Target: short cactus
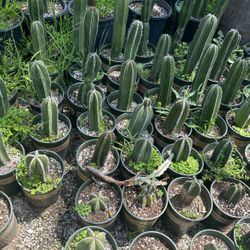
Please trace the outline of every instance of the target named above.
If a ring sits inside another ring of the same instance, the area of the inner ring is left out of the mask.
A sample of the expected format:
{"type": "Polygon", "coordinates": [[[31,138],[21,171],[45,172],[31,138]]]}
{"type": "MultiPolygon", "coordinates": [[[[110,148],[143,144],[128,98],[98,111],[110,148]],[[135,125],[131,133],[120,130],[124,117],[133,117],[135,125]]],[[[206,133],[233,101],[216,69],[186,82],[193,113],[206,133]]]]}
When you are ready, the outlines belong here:
{"type": "Polygon", "coordinates": [[[157,202],[157,198],[156,189],[154,186],[150,185],[142,185],[144,186],[140,187],[140,192],[136,199],[142,206],[143,208],[146,207],[150,207],[157,202]]]}
{"type": "Polygon", "coordinates": [[[204,250],[217,250],[218,249],[213,243],[209,243],[204,246],[204,250]]]}
{"type": "Polygon", "coordinates": [[[242,184],[238,183],[240,184],[234,184],[232,185],[227,189],[223,195],[223,197],[226,201],[226,202],[230,204],[231,202],[234,205],[238,204],[244,196],[246,192],[245,189],[245,188],[242,184]]]}
{"type": "Polygon", "coordinates": [[[127,61],[126,61],[122,64],[120,77],[119,84],[118,104],[117,107],[121,110],[127,110],[131,104],[133,100],[133,98],[135,91],[137,76],[137,71],[136,64],[133,60],[129,60],[127,61]]]}
{"type": "Polygon", "coordinates": [[[58,108],[57,103],[55,99],[51,97],[48,97],[44,99],[42,103],[41,110],[42,122],[44,135],[47,137],[53,136],[54,135],[58,135],[58,116],[59,116],[58,112],[58,108]]]}
{"type": "Polygon", "coordinates": [[[219,22],[225,12],[230,2],[230,0],[225,0],[223,1],[218,1],[215,12],[215,15],[217,18],[219,22]]]}
{"type": "Polygon", "coordinates": [[[244,128],[246,128],[250,126],[250,97],[248,97],[244,102],[243,104],[237,112],[236,110],[236,115],[234,121],[237,127],[244,128]]]}
{"type": "Polygon", "coordinates": [[[128,129],[130,133],[133,138],[137,138],[141,136],[143,131],[145,131],[149,125],[153,117],[153,110],[151,101],[149,98],[145,98],[142,104],[137,105],[132,114],[130,119],[128,129]]]}
{"type": "Polygon", "coordinates": [[[108,132],[104,132],[99,138],[95,147],[95,150],[91,160],[91,163],[93,163],[98,167],[100,167],[104,165],[107,158],[108,154],[112,147],[114,143],[115,139],[115,134],[111,131],[106,131],[108,132]]]}
{"type": "Polygon", "coordinates": [[[189,114],[190,108],[189,103],[184,99],[178,99],[173,105],[170,110],[168,115],[164,123],[164,127],[168,133],[174,133],[179,134],[183,128],[185,122],[189,114]]]}
{"type": "Polygon", "coordinates": [[[45,8],[44,4],[44,0],[28,0],[28,6],[30,17],[32,21],[39,21],[43,22],[44,18],[43,15],[45,11],[44,6],[45,8]]]}
{"type": "Polygon", "coordinates": [[[173,161],[174,162],[186,161],[190,155],[191,154],[192,146],[192,139],[187,137],[188,138],[181,138],[175,141],[175,142],[172,148],[171,152],[174,156],[173,161]]]}
{"type": "Polygon", "coordinates": [[[6,165],[10,160],[9,156],[8,154],[4,143],[2,131],[0,129],[0,163],[1,161],[3,165],[6,165]]]}
{"type": "Polygon", "coordinates": [[[30,77],[32,81],[34,89],[39,100],[41,100],[49,96],[51,96],[51,82],[49,74],[47,69],[43,61],[35,61],[31,63],[30,68],[30,77]]]}
{"type": "Polygon", "coordinates": [[[246,75],[248,69],[248,65],[246,61],[244,60],[237,60],[239,61],[235,61],[231,67],[227,75],[226,79],[223,84],[222,89],[223,90],[222,101],[223,104],[230,104],[230,102],[236,97],[238,90],[239,92],[240,86],[241,84],[246,75]]]}
{"type": "Polygon", "coordinates": [[[1,118],[5,116],[7,114],[9,106],[9,101],[7,93],[7,89],[5,84],[3,80],[0,77],[0,116],[1,118]]]}
{"type": "Polygon", "coordinates": [[[42,182],[46,182],[47,176],[48,178],[49,166],[49,159],[45,154],[41,154],[37,151],[35,151],[35,154],[28,154],[25,158],[25,162],[28,169],[28,176],[31,178],[35,176],[39,176],[39,177],[42,182]]]}
{"type": "Polygon", "coordinates": [[[133,162],[139,163],[141,162],[146,163],[150,160],[153,146],[151,140],[149,139],[143,138],[141,138],[136,141],[130,158],[131,158],[133,162]]]}
{"type": "Polygon", "coordinates": [[[97,194],[93,194],[90,196],[90,200],[87,204],[91,206],[92,212],[93,212],[97,213],[101,211],[104,211],[107,205],[107,203],[111,200],[108,197],[103,195],[101,191],[97,194]]]}

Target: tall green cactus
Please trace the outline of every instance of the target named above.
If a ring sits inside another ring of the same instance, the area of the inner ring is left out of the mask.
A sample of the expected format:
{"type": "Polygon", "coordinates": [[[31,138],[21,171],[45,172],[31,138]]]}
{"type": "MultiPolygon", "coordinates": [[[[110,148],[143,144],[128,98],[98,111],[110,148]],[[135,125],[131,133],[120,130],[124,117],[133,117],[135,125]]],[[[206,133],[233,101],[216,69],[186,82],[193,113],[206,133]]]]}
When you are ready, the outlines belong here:
{"type": "Polygon", "coordinates": [[[225,12],[230,2],[230,0],[224,0],[222,1],[218,1],[215,12],[215,15],[217,18],[219,22],[225,12]]]}
{"type": "Polygon", "coordinates": [[[7,114],[9,106],[9,101],[7,93],[7,89],[5,84],[2,78],[0,78],[0,116],[1,118],[5,116],[7,114]]]}
{"type": "Polygon", "coordinates": [[[108,132],[104,132],[99,138],[97,142],[93,156],[91,160],[91,162],[95,164],[98,167],[100,167],[104,165],[107,158],[108,154],[111,149],[113,144],[114,144],[115,138],[115,134],[111,131],[106,131],[108,132]]]}
{"type": "Polygon", "coordinates": [[[119,85],[118,103],[117,107],[122,110],[127,110],[131,104],[132,102],[135,91],[137,76],[137,68],[135,62],[131,60],[127,60],[129,61],[126,61],[122,64],[119,85]]]}
{"type": "Polygon", "coordinates": [[[169,52],[171,45],[171,40],[172,42],[171,36],[170,36],[167,34],[162,34],[157,44],[156,51],[155,55],[153,59],[152,66],[150,73],[150,77],[149,79],[154,82],[157,82],[159,78],[160,73],[163,60],[163,59],[169,52]]]}
{"type": "Polygon", "coordinates": [[[134,20],[131,25],[128,32],[127,39],[124,52],[124,61],[129,60],[135,60],[135,58],[137,54],[139,46],[141,40],[143,27],[141,22],[137,20],[134,20]]]}
{"type": "Polygon", "coordinates": [[[244,60],[237,60],[239,61],[235,61],[231,67],[228,74],[227,75],[226,79],[223,84],[222,89],[223,90],[222,101],[223,104],[230,104],[230,103],[236,96],[242,82],[246,75],[248,69],[248,65],[246,61],[244,60]]]}
{"type": "Polygon", "coordinates": [[[92,83],[86,84],[84,83],[80,85],[78,92],[77,98],[78,100],[81,104],[81,105],[86,106],[88,105],[88,96],[89,92],[95,89],[95,85],[92,83]]]}
{"type": "Polygon", "coordinates": [[[49,137],[54,135],[58,135],[58,108],[56,100],[52,97],[48,97],[44,99],[42,103],[41,110],[42,119],[43,131],[46,137],[49,137]]]}
{"type": "Polygon", "coordinates": [[[47,68],[44,63],[44,62],[39,60],[31,63],[30,68],[30,77],[32,81],[34,89],[39,100],[41,100],[49,96],[51,96],[51,82],[49,74],[47,68]]]}
{"type": "Polygon", "coordinates": [[[115,4],[114,17],[114,24],[112,42],[111,58],[114,59],[118,59],[122,51],[124,43],[126,31],[126,26],[128,15],[129,4],[129,0],[116,0],[115,4]]]}
{"type": "Polygon", "coordinates": [[[234,29],[231,29],[226,35],[220,48],[219,47],[218,55],[214,64],[211,74],[210,78],[214,80],[219,80],[220,76],[222,75],[224,71],[229,58],[234,49],[237,47],[241,39],[241,37],[238,31],[234,29]]]}
{"type": "Polygon", "coordinates": [[[236,113],[236,115],[234,121],[237,127],[244,128],[246,128],[250,126],[250,97],[248,97],[244,102],[242,106],[240,108],[236,113]]]}
{"type": "Polygon", "coordinates": [[[164,127],[168,133],[175,133],[179,134],[183,128],[185,122],[189,114],[190,108],[189,103],[184,99],[178,99],[171,108],[169,113],[164,123],[164,127]]]}
{"type": "Polygon", "coordinates": [[[204,11],[206,8],[207,4],[207,0],[195,0],[195,5],[193,9],[192,16],[193,17],[199,19],[204,12],[204,11]]]}
{"type": "Polygon", "coordinates": [[[187,137],[188,138],[181,138],[175,141],[175,142],[172,148],[171,153],[173,153],[174,156],[173,161],[175,162],[186,161],[190,155],[191,153],[192,147],[192,143],[193,145],[192,139],[187,137]]]}
{"type": "Polygon", "coordinates": [[[200,23],[193,39],[188,50],[187,57],[187,62],[185,66],[185,74],[186,74],[190,75],[193,71],[198,63],[201,57],[204,50],[207,46],[212,40],[218,25],[217,18],[213,15],[209,14],[203,18],[200,23]]]}
{"type": "Polygon", "coordinates": [[[152,185],[147,184],[149,185],[144,185],[140,187],[140,192],[136,198],[137,201],[140,202],[143,208],[148,207],[153,207],[151,206],[157,202],[157,195],[156,188],[152,185]]]}
{"type": "Polygon", "coordinates": [[[152,147],[153,147],[152,143],[150,139],[142,138],[141,138],[137,140],[134,146],[133,150],[131,154],[131,158],[133,162],[139,163],[142,162],[146,163],[150,160],[152,151],[152,147]]]}
{"type": "Polygon", "coordinates": [[[218,250],[218,249],[213,243],[209,243],[204,246],[204,250],[218,250]]]}
{"type": "Polygon", "coordinates": [[[173,57],[169,55],[168,55],[163,58],[163,61],[160,74],[160,85],[159,96],[158,100],[161,104],[162,107],[164,107],[168,106],[171,102],[171,97],[173,84],[174,80],[175,70],[175,62],[173,57]]]}
{"type": "Polygon", "coordinates": [[[4,164],[2,165],[6,165],[10,160],[9,156],[8,154],[4,143],[2,131],[0,129],[0,161],[4,164]]]}
{"type": "Polygon", "coordinates": [[[47,13],[49,10],[50,0],[43,0],[43,5],[44,13],[47,13]]]}
{"type": "Polygon", "coordinates": [[[90,129],[94,131],[99,131],[100,124],[104,123],[103,122],[102,113],[102,97],[101,93],[94,89],[95,90],[91,90],[88,95],[89,95],[88,106],[88,124],[90,129]]]}
{"type": "Polygon", "coordinates": [[[236,184],[231,185],[226,191],[223,195],[223,197],[227,202],[228,203],[232,203],[234,205],[238,204],[240,201],[244,196],[246,192],[245,189],[245,187],[241,184],[240,183],[238,184],[234,183],[236,184]]]}
{"type": "Polygon", "coordinates": [[[105,210],[107,203],[111,200],[108,197],[102,194],[102,191],[101,191],[97,194],[92,194],[91,193],[90,200],[88,203],[91,207],[92,212],[99,213],[97,212],[103,211],[105,210]]]}
{"type": "Polygon", "coordinates": [[[28,0],[28,6],[30,17],[32,21],[39,21],[43,22],[44,18],[43,15],[45,11],[44,6],[44,0],[28,0]]]}
{"type": "Polygon", "coordinates": [[[36,60],[42,60],[46,59],[47,55],[46,44],[46,33],[42,22],[38,21],[34,21],[31,25],[31,39],[34,52],[36,60]]]}
{"type": "Polygon", "coordinates": [[[143,103],[139,104],[134,110],[131,116],[129,123],[128,129],[130,133],[133,138],[137,138],[141,136],[143,131],[146,130],[150,123],[153,117],[153,110],[151,100],[148,98],[144,98],[143,103]]]}

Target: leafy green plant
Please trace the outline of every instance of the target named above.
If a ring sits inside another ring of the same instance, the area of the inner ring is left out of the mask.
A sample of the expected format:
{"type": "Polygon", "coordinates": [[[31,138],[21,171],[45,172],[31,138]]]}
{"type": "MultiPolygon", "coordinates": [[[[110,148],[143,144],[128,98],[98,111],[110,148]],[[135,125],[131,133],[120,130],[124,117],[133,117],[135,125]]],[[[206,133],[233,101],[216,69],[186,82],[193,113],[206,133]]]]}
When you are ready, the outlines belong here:
{"type": "Polygon", "coordinates": [[[191,212],[184,208],[185,209],[182,209],[179,213],[183,216],[190,219],[200,219],[204,216],[200,215],[202,214],[196,213],[191,212]]]}
{"type": "Polygon", "coordinates": [[[199,164],[198,160],[193,157],[194,156],[189,156],[187,160],[185,161],[181,161],[173,163],[169,167],[179,173],[185,174],[189,174],[189,175],[197,173],[199,170],[199,164]]]}
{"type": "Polygon", "coordinates": [[[87,215],[91,214],[91,206],[87,204],[83,203],[78,204],[75,208],[75,210],[80,214],[78,215],[85,216],[89,216],[87,215]]]}

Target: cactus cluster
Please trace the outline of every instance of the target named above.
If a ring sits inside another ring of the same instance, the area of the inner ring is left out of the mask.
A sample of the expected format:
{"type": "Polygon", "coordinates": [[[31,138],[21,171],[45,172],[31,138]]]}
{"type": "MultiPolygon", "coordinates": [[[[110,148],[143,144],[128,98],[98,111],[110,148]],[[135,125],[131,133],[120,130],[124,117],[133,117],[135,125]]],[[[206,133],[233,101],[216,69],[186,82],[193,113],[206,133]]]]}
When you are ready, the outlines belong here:
{"type": "Polygon", "coordinates": [[[235,120],[234,118],[234,123],[235,123],[237,127],[242,128],[248,128],[250,125],[250,97],[248,97],[244,102],[240,108],[236,113],[235,120]]]}
{"type": "Polygon", "coordinates": [[[238,204],[243,197],[244,197],[245,193],[246,193],[245,188],[242,184],[238,183],[240,184],[234,184],[232,185],[227,189],[223,195],[223,197],[228,204],[232,203],[234,205],[238,204]]]}
{"type": "Polygon", "coordinates": [[[213,243],[209,243],[204,246],[204,250],[217,250],[218,249],[213,243]]]}
{"type": "Polygon", "coordinates": [[[142,206],[143,208],[146,207],[150,207],[157,202],[157,197],[156,190],[155,186],[149,185],[144,185],[140,187],[140,191],[136,199],[142,206]]]}
{"type": "Polygon", "coordinates": [[[146,163],[150,160],[153,146],[151,139],[141,138],[136,141],[132,152],[130,158],[131,158],[133,162],[139,163],[142,162],[146,163]]]}
{"type": "Polygon", "coordinates": [[[6,165],[10,160],[10,159],[5,146],[4,141],[3,135],[1,129],[0,131],[0,162],[4,165],[6,165]]]}
{"type": "Polygon", "coordinates": [[[5,84],[3,80],[3,79],[0,78],[0,118],[4,117],[7,114],[9,106],[9,101],[7,93],[7,89],[5,84]]]}
{"type": "Polygon", "coordinates": [[[103,195],[101,191],[97,194],[92,194],[91,193],[90,200],[88,203],[91,207],[92,212],[99,213],[97,212],[104,211],[107,204],[110,200],[107,196],[103,195]]]}
{"type": "Polygon", "coordinates": [[[193,145],[192,139],[187,137],[188,138],[181,138],[175,141],[175,142],[171,150],[171,152],[174,156],[173,161],[174,162],[186,161],[190,155],[191,153],[192,147],[192,143],[193,145]]]}

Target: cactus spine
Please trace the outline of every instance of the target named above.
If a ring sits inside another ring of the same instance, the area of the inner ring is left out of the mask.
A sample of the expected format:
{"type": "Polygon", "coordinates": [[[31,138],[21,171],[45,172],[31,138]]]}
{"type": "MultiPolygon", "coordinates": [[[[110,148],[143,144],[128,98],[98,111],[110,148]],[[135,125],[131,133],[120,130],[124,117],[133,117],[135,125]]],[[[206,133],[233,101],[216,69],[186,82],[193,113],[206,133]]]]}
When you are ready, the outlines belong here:
{"type": "Polygon", "coordinates": [[[191,43],[187,54],[187,62],[185,68],[185,74],[191,74],[199,61],[204,50],[207,46],[212,40],[215,32],[218,25],[217,18],[213,15],[209,14],[202,19],[196,32],[194,38],[191,43]]]}
{"type": "Polygon", "coordinates": [[[0,129],[0,161],[4,164],[2,165],[6,165],[10,160],[10,158],[9,157],[4,143],[2,131],[0,129]]]}
{"type": "Polygon", "coordinates": [[[236,48],[240,41],[241,37],[238,31],[234,29],[233,29],[229,31],[225,37],[222,44],[220,48],[219,47],[218,55],[215,62],[211,73],[211,77],[210,78],[214,80],[219,80],[220,77],[224,71],[225,68],[229,58],[234,49],[236,48]]]}
{"type": "Polygon", "coordinates": [[[142,35],[142,31],[143,27],[141,22],[137,20],[135,20],[131,25],[129,30],[125,47],[124,57],[124,61],[129,60],[135,60],[138,50],[142,35]]]}
{"type": "Polygon", "coordinates": [[[180,99],[175,102],[175,103],[171,108],[169,113],[164,123],[164,127],[168,133],[180,133],[189,114],[190,107],[188,102],[184,99],[180,99]]]}
{"type": "Polygon", "coordinates": [[[95,164],[96,166],[100,166],[99,167],[104,165],[107,158],[109,152],[115,140],[115,134],[111,131],[106,131],[108,132],[104,132],[99,138],[97,142],[93,156],[91,162],[95,164]]]}
{"type": "Polygon", "coordinates": [[[217,250],[218,249],[213,243],[209,243],[204,246],[204,250],[217,250]]]}
{"type": "Polygon", "coordinates": [[[160,78],[160,86],[159,97],[158,99],[161,104],[162,107],[165,107],[171,103],[171,97],[173,84],[174,80],[175,70],[175,62],[173,57],[169,55],[164,57],[163,62],[161,69],[160,78]]]}
{"type": "Polygon", "coordinates": [[[153,117],[153,110],[151,101],[149,98],[145,98],[141,104],[137,105],[132,114],[129,123],[128,129],[130,133],[133,138],[137,138],[141,136],[143,131],[146,130],[151,121],[153,117]]]}
{"type": "Polygon", "coordinates": [[[223,197],[227,202],[228,203],[232,203],[234,205],[238,204],[243,197],[244,197],[245,193],[246,193],[245,188],[242,184],[238,183],[240,184],[234,184],[230,186],[224,194],[223,197]]]}
{"type": "Polygon", "coordinates": [[[121,54],[124,43],[126,31],[126,25],[128,16],[128,12],[129,0],[118,0],[115,2],[114,19],[114,24],[112,41],[112,45],[111,58],[114,59],[119,58],[120,54],[121,54]]]}
{"type": "Polygon", "coordinates": [[[146,163],[150,160],[152,151],[152,144],[151,140],[145,138],[141,138],[137,140],[135,144],[131,155],[131,159],[135,162],[137,163],[142,162],[146,163]]]}
{"type": "Polygon", "coordinates": [[[217,16],[217,18],[219,22],[221,18],[225,12],[229,4],[230,0],[225,0],[223,1],[218,1],[218,3],[216,7],[215,14],[216,18],[217,16]]]}
{"type": "Polygon", "coordinates": [[[147,184],[149,185],[144,185],[139,189],[141,189],[139,194],[136,199],[139,203],[140,202],[143,208],[148,207],[150,207],[157,202],[156,188],[154,186],[147,184]]]}
{"type": "Polygon", "coordinates": [[[0,77],[0,117],[4,117],[7,114],[9,106],[9,102],[7,94],[7,89],[5,84],[4,82],[0,77]]]}
{"type": "Polygon", "coordinates": [[[137,70],[136,65],[134,61],[129,60],[124,62],[121,68],[120,81],[119,88],[118,103],[117,107],[122,110],[127,110],[131,104],[132,103],[133,97],[135,90],[137,75],[137,70]]]}
{"type": "Polygon", "coordinates": [[[108,197],[103,195],[101,191],[97,194],[92,194],[90,197],[91,200],[87,203],[91,206],[92,212],[93,212],[97,213],[101,211],[104,211],[107,204],[110,200],[108,197]]]}
{"type": "Polygon", "coordinates": [[[42,121],[43,127],[43,131],[46,136],[47,137],[48,137],[59,134],[58,133],[58,110],[57,103],[54,98],[50,97],[48,97],[43,100],[41,108],[42,121]]]}
{"type": "Polygon", "coordinates": [[[248,128],[246,127],[250,126],[250,97],[249,97],[244,101],[243,105],[240,108],[236,113],[236,115],[234,121],[237,126],[241,128],[248,128]]]}
{"type": "Polygon", "coordinates": [[[187,160],[191,153],[192,147],[192,139],[190,138],[179,138],[174,144],[172,148],[171,153],[173,153],[174,157],[173,160],[174,162],[187,161],[187,160]]]}
{"type": "Polygon", "coordinates": [[[51,96],[51,82],[48,71],[43,61],[35,61],[31,63],[30,68],[30,77],[32,81],[37,97],[41,100],[49,96],[51,96]]]}
{"type": "Polygon", "coordinates": [[[248,65],[246,61],[244,60],[240,60],[234,62],[230,69],[226,79],[223,84],[222,89],[223,90],[222,101],[223,104],[229,104],[235,97],[238,91],[243,80],[246,75],[248,69],[248,65]]]}
{"type": "Polygon", "coordinates": [[[28,6],[30,17],[32,21],[39,21],[43,22],[44,19],[43,16],[45,10],[44,9],[44,0],[28,0],[28,6]]]}

